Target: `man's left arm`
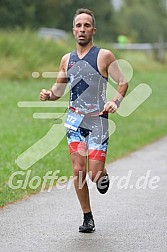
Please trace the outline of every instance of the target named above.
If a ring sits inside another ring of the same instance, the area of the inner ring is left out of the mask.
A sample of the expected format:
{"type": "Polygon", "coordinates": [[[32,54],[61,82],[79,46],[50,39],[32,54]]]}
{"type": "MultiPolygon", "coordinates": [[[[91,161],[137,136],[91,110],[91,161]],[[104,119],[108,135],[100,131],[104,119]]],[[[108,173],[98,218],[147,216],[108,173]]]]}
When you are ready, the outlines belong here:
{"type": "Polygon", "coordinates": [[[107,68],[108,76],[112,78],[117,85],[117,89],[116,93],[112,99],[112,100],[107,102],[104,106],[104,111],[103,109],[102,113],[111,112],[109,113],[114,113],[119,107],[121,103],[121,102],[126,94],[128,88],[128,84],[126,79],[121,70],[113,54],[111,52],[111,58],[110,63],[107,68]]]}

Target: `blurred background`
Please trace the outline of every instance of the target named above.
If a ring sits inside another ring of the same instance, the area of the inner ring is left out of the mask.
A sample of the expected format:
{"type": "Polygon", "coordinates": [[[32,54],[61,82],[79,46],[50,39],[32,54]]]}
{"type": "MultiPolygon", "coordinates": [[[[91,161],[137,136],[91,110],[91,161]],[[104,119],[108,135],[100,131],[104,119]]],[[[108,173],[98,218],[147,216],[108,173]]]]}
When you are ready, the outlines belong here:
{"type": "Polygon", "coordinates": [[[35,1],[27,0],[0,0],[0,54],[1,58],[0,63],[0,77],[12,76],[14,78],[28,77],[35,68],[42,70],[47,65],[52,63],[57,66],[60,58],[64,52],[70,50],[74,45],[72,37],[72,22],[76,9],[81,7],[88,8],[94,11],[96,19],[97,33],[94,38],[98,43],[99,46],[108,46],[113,49],[130,50],[139,50],[153,54],[153,58],[161,63],[165,63],[165,51],[167,47],[167,0],[123,0],[98,0],[94,1],[84,0],[33,0],[35,1]],[[39,39],[37,42],[37,36],[41,38],[50,38],[60,43],[66,43],[66,50],[59,48],[60,54],[58,55],[48,48],[51,47],[47,45],[47,55],[43,54],[43,63],[39,58],[39,54],[43,53],[44,48],[44,44],[40,44],[39,39]],[[10,72],[5,70],[10,62],[10,72]],[[22,71],[17,71],[18,66],[22,67],[22,71]],[[33,50],[34,58],[29,52],[33,50]],[[15,63],[12,62],[12,57],[15,57],[15,63]],[[37,47],[39,51],[37,52],[37,47]]]}
{"type": "Polygon", "coordinates": [[[96,34],[97,39],[102,38],[109,41],[116,42],[118,35],[123,34],[128,36],[129,41],[134,42],[157,42],[161,35],[165,41],[167,38],[167,0],[146,0],[148,1],[140,0],[137,1],[133,0],[105,0],[101,1],[99,0],[94,1],[84,0],[42,0],[44,1],[36,0],[33,1],[29,0],[20,1],[22,0],[0,0],[0,27],[3,29],[14,29],[19,27],[23,29],[28,28],[35,30],[41,27],[59,28],[68,32],[71,31],[73,17],[77,8],[84,7],[89,8],[94,11],[96,17],[98,33],[96,34]]]}
{"type": "MultiPolygon", "coordinates": [[[[0,109],[0,140],[0,207],[32,193],[40,191],[43,176],[49,171],[61,170],[59,175],[72,176],[71,163],[69,157],[66,138],[63,139],[60,145],[31,167],[31,176],[26,179],[26,172],[14,178],[13,183],[17,186],[19,181],[27,180],[29,184],[25,187],[22,183],[16,190],[11,189],[8,183],[10,176],[15,172],[21,170],[15,162],[18,156],[35,143],[45,136],[56,121],[52,119],[43,119],[37,120],[33,118],[33,113],[55,113],[55,108],[29,107],[18,107],[18,101],[39,101],[39,93],[42,88],[51,88],[56,78],[45,78],[42,73],[58,71],[59,63],[62,56],[75,48],[75,42],[72,35],[72,27],[73,17],[77,8],[88,8],[95,12],[97,33],[93,39],[96,45],[113,51],[117,59],[124,59],[132,65],[133,71],[132,77],[129,81],[128,94],[141,83],[147,83],[152,90],[152,95],[132,114],[124,118],[116,114],[110,116],[115,123],[117,127],[110,140],[107,158],[108,163],[122,157],[167,134],[167,90],[166,86],[167,74],[167,0],[91,0],[23,0],[0,0],[0,86],[1,90],[0,109]],[[34,183],[34,189],[30,188],[29,183],[34,176],[40,176],[41,184],[37,186],[34,183]]],[[[56,108],[56,112],[64,114],[66,108],[56,108]]],[[[68,96],[61,99],[68,100],[68,96]]]]}

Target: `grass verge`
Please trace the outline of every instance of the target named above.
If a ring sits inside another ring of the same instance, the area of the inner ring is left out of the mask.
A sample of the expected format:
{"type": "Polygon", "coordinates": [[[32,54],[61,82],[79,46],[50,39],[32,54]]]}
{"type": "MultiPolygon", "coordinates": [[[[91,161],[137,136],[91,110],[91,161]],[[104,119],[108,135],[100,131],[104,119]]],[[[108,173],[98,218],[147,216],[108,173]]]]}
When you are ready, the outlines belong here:
{"type": "MultiPolygon", "coordinates": [[[[69,157],[66,140],[65,136],[61,143],[52,151],[36,163],[26,171],[23,170],[16,165],[15,161],[20,154],[44,136],[49,130],[55,122],[51,120],[42,119],[38,120],[32,117],[34,112],[55,112],[55,108],[21,108],[16,105],[20,101],[33,101],[38,100],[38,96],[39,90],[44,86],[49,87],[51,82],[46,82],[34,80],[30,81],[7,81],[0,82],[1,86],[2,97],[0,102],[1,110],[1,122],[0,126],[1,148],[1,157],[0,164],[1,168],[0,183],[0,205],[2,206],[10,202],[12,202],[25,196],[40,191],[42,186],[43,178],[47,172],[52,171],[60,170],[59,176],[66,176],[68,177],[72,175],[71,163],[69,157]],[[11,189],[9,186],[9,179],[12,174],[17,171],[22,172],[14,177],[13,184],[19,189],[11,189]],[[38,180],[31,181],[36,176],[42,179],[38,180]],[[27,171],[29,171],[29,178],[27,178],[27,171]],[[24,184],[27,179],[27,185],[24,184]],[[33,190],[31,185],[34,185],[33,190]]],[[[162,72],[147,73],[143,74],[136,73],[133,80],[129,91],[142,82],[148,83],[152,89],[152,95],[134,112],[130,116],[123,118],[117,114],[109,116],[114,121],[116,125],[116,130],[110,139],[107,158],[108,163],[114,160],[122,157],[167,134],[167,119],[166,115],[167,99],[166,101],[167,92],[165,87],[166,81],[166,74],[163,70],[162,72]]],[[[63,113],[66,108],[60,109],[59,112],[63,113]]],[[[47,186],[49,186],[49,180],[47,186]]]]}
{"type": "MultiPolygon", "coordinates": [[[[23,170],[14,162],[19,155],[47,134],[55,121],[50,119],[42,119],[38,120],[33,118],[33,113],[46,112],[52,113],[57,112],[64,113],[65,108],[22,108],[17,106],[19,101],[38,101],[39,90],[44,87],[49,88],[55,80],[34,79],[30,78],[32,71],[55,71],[62,55],[70,49],[70,42],[68,47],[51,41],[42,41],[33,34],[26,31],[22,34],[22,39],[18,40],[19,33],[13,33],[13,35],[1,32],[0,43],[1,52],[0,69],[1,100],[0,101],[1,118],[0,131],[0,144],[1,152],[0,165],[1,169],[0,178],[0,207],[26,196],[40,191],[44,179],[42,178],[49,172],[61,171],[57,175],[70,177],[72,175],[71,162],[69,157],[67,145],[65,136],[59,145],[27,170],[23,170]],[[9,180],[14,172],[18,173],[13,179],[13,184],[17,189],[10,188],[9,184],[9,180]],[[30,38],[33,46],[30,46],[30,38]],[[33,57],[34,51],[36,53],[33,57]]],[[[165,66],[157,63],[153,61],[152,56],[140,53],[119,53],[119,57],[129,61],[134,69],[134,73],[132,78],[129,83],[129,88],[128,93],[135,88],[138,84],[143,83],[149,84],[152,90],[152,95],[135,111],[127,117],[120,117],[118,114],[110,115],[110,119],[114,121],[116,125],[116,130],[110,139],[107,158],[108,163],[122,157],[167,134],[167,123],[166,110],[167,106],[166,73],[165,66]]],[[[45,188],[49,186],[49,180],[45,188]]],[[[54,184],[57,184],[55,179],[54,184]]]]}

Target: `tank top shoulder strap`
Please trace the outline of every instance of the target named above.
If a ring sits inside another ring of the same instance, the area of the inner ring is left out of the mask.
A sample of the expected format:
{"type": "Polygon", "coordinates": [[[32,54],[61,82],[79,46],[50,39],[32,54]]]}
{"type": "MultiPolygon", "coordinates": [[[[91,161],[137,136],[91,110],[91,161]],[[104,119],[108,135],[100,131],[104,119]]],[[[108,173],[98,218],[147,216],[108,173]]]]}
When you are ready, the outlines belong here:
{"type": "Polygon", "coordinates": [[[95,46],[94,45],[88,53],[87,53],[83,59],[84,60],[88,62],[97,72],[99,72],[98,69],[97,62],[97,58],[100,50],[101,49],[95,46]]]}
{"type": "Polygon", "coordinates": [[[68,64],[68,71],[73,65],[74,67],[75,63],[81,60],[85,60],[86,61],[98,72],[97,61],[98,54],[100,50],[101,49],[95,46],[93,46],[87,54],[81,59],[78,57],[76,50],[72,51],[70,54],[70,56],[68,64]]]}
{"type": "Polygon", "coordinates": [[[74,64],[80,60],[77,54],[76,50],[75,50],[71,52],[70,55],[68,65],[67,71],[68,70],[73,66],[76,65],[74,64]]]}

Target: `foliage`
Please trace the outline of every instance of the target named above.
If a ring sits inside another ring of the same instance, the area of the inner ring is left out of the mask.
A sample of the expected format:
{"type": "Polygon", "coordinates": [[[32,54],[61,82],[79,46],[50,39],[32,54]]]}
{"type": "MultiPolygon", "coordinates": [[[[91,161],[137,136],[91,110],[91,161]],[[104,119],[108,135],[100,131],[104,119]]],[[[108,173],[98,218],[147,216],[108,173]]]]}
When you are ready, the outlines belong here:
{"type": "MultiPolygon", "coordinates": [[[[51,72],[54,71],[58,71],[60,60],[64,54],[74,50],[75,46],[75,42],[72,36],[68,35],[68,41],[49,39],[40,38],[37,33],[32,31],[28,29],[18,29],[14,30],[9,30],[5,31],[0,29],[0,78],[3,79],[7,78],[12,80],[17,79],[27,79],[31,78],[32,72],[37,72],[41,73],[47,71],[51,72]]],[[[111,48],[111,45],[103,42],[98,41],[96,45],[100,47],[111,48]]]]}
{"type": "Polygon", "coordinates": [[[146,1],[142,0],[137,1],[131,0],[125,0],[123,5],[121,9],[119,10],[118,15],[122,17],[121,18],[118,22],[119,22],[119,26],[120,32],[126,34],[132,42],[158,42],[160,36],[164,36],[164,39],[167,39],[167,32],[166,28],[167,24],[167,7],[165,4],[165,0],[153,0],[155,1],[149,0],[146,1]]]}
{"type": "Polygon", "coordinates": [[[68,43],[64,41],[56,41],[48,39],[45,39],[38,37],[36,32],[33,32],[28,29],[21,30],[20,28],[16,30],[7,30],[9,31],[0,30],[0,78],[17,79],[24,79],[31,78],[31,73],[35,71],[39,72],[48,71],[52,72],[53,71],[58,71],[58,67],[62,56],[73,48],[72,40],[69,40],[68,43]]]}
{"type": "Polygon", "coordinates": [[[112,4],[112,0],[92,0],[94,1],[86,0],[63,0],[33,0],[35,1],[27,0],[17,0],[13,1],[9,0],[0,0],[0,28],[14,28],[19,27],[23,28],[28,27],[32,29],[37,29],[40,27],[51,27],[62,29],[66,31],[71,31],[72,25],[73,17],[77,8],[88,8],[94,11],[97,23],[97,30],[96,39],[103,39],[107,41],[116,41],[119,34],[126,34],[132,42],[157,42],[161,34],[167,40],[167,0],[137,0],[139,1],[131,0],[124,0],[121,8],[119,11],[115,10],[112,4]]]}
{"type": "Polygon", "coordinates": [[[99,31],[97,35],[97,38],[103,37],[105,39],[111,40],[111,35],[112,11],[112,7],[109,0],[103,0],[103,2],[99,0],[93,1],[85,0],[84,3],[80,0],[42,0],[44,1],[36,0],[32,1],[28,0],[23,1],[19,0],[12,1],[8,0],[0,1],[0,27],[7,28],[16,27],[18,26],[23,28],[28,27],[36,29],[42,26],[47,27],[54,27],[69,31],[72,29],[72,25],[73,17],[77,8],[83,7],[92,9],[94,11],[97,21],[97,28],[99,31]]]}

